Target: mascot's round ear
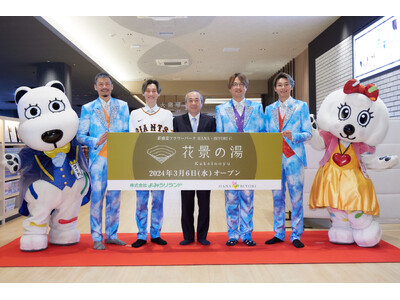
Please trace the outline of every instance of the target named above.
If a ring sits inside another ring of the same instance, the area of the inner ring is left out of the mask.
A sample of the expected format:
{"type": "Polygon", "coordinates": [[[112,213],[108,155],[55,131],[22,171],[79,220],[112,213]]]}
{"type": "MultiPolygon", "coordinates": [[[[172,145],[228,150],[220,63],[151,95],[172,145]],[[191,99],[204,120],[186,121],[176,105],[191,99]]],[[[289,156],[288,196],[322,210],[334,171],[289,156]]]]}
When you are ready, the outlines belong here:
{"type": "Polygon", "coordinates": [[[65,93],[65,89],[62,83],[56,80],[55,80],[48,82],[46,85],[46,87],[52,87],[56,88],[60,90],[64,93],[65,93]]]}
{"type": "Polygon", "coordinates": [[[32,89],[30,88],[25,86],[21,86],[23,87],[19,87],[15,92],[14,95],[14,99],[16,103],[17,105],[19,101],[22,97],[24,95],[29,91],[32,89]]]}

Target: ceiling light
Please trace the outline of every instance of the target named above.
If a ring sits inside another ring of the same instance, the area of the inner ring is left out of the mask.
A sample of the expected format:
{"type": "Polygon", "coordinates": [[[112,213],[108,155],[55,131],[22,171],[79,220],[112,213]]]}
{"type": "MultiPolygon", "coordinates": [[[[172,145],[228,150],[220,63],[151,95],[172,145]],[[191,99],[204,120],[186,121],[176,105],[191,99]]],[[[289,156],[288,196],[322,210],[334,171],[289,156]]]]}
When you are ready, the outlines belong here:
{"type": "Polygon", "coordinates": [[[223,52],[238,52],[240,48],[223,48],[223,52]]]}
{"type": "MultiPolygon", "coordinates": [[[[204,102],[205,105],[210,104],[222,104],[227,102],[231,100],[231,98],[206,98],[204,102]]],[[[249,100],[257,103],[261,103],[261,98],[246,98],[246,100],[249,100]]]]}
{"type": "Polygon", "coordinates": [[[143,104],[144,107],[145,105],[147,104],[136,95],[133,95],[134,98],[142,104],[143,104]]]}
{"type": "Polygon", "coordinates": [[[135,44],[131,44],[130,47],[132,49],[138,49],[142,46],[141,45],[135,44]]]}
{"type": "Polygon", "coordinates": [[[156,62],[157,66],[172,67],[176,67],[185,66],[189,65],[189,59],[156,59],[156,62]]]}
{"type": "MultiPolygon", "coordinates": [[[[66,40],[68,44],[78,49],[88,57],[102,69],[107,71],[114,78],[118,81],[128,81],[132,79],[132,75],[126,63],[120,63],[117,57],[110,57],[109,56],[112,47],[98,47],[98,43],[92,41],[97,39],[88,38],[91,31],[90,26],[82,26],[87,23],[89,18],[84,18],[77,20],[78,17],[64,16],[57,15],[52,17],[51,16],[43,17],[45,25],[53,31],[59,36],[66,40]],[[106,59],[103,57],[109,57],[106,59]]],[[[109,32],[104,35],[111,37],[118,38],[118,33],[114,37],[114,32],[109,32]]]]}
{"type": "Polygon", "coordinates": [[[162,21],[160,22],[167,21],[171,21],[171,20],[187,18],[186,16],[139,16],[136,18],[141,19],[150,19],[154,21],[162,21]]]}
{"type": "Polygon", "coordinates": [[[158,32],[158,36],[161,37],[174,37],[175,35],[175,33],[173,32],[158,32]]]}

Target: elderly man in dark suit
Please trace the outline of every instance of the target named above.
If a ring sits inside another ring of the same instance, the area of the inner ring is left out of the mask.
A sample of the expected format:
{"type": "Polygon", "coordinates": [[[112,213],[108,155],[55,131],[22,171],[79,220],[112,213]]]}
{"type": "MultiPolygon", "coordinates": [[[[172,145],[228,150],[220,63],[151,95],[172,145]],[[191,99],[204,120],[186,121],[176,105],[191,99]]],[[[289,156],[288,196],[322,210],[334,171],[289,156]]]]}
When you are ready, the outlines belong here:
{"type": "MultiPolygon", "coordinates": [[[[192,190],[183,190],[181,193],[182,212],[181,221],[184,239],[180,243],[180,245],[187,245],[193,243],[195,239],[194,218],[194,210],[195,206],[194,201],[195,193],[197,193],[199,211],[198,215],[197,230],[197,241],[203,245],[209,245],[210,243],[207,239],[209,224],[210,190],[200,190],[196,191],[192,190]]],[[[203,103],[203,97],[199,91],[195,90],[190,90],[185,97],[185,103],[188,113],[174,118],[173,123],[174,132],[216,132],[216,123],[214,117],[201,113],[200,113],[203,103]]]]}

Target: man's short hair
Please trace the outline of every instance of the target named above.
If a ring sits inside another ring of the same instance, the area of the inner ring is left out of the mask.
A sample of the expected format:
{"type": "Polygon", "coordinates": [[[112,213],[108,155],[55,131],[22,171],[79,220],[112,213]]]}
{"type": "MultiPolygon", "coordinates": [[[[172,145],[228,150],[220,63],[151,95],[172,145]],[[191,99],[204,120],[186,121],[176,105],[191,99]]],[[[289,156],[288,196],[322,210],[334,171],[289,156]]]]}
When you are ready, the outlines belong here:
{"type": "Polygon", "coordinates": [[[203,97],[201,93],[197,90],[193,89],[193,90],[188,91],[185,96],[185,105],[187,102],[188,94],[192,92],[194,92],[198,93],[200,97],[201,103],[203,103],[203,97]]]}
{"type": "Polygon", "coordinates": [[[111,82],[112,83],[113,83],[112,80],[111,76],[107,73],[105,72],[101,72],[99,73],[95,76],[94,83],[97,84],[97,80],[100,78],[109,78],[111,82]]]}
{"type": "Polygon", "coordinates": [[[157,88],[157,93],[160,94],[161,92],[161,87],[158,81],[153,79],[149,79],[145,81],[142,86],[142,94],[144,94],[148,85],[153,84],[155,84],[157,88]]]}
{"type": "Polygon", "coordinates": [[[229,78],[228,83],[228,89],[232,89],[231,88],[233,85],[235,79],[238,78],[245,86],[247,90],[249,83],[249,81],[245,75],[241,73],[235,73],[229,78]]]}
{"type": "Polygon", "coordinates": [[[295,82],[292,77],[288,74],[283,72],[281,72],[277,74],[274,79],[273,83],[273,87],[276,87],[277,81],[282,78],[283,78],[287,79],[289,83],[291,88],[293,88],[295,84],[295,82]]]}

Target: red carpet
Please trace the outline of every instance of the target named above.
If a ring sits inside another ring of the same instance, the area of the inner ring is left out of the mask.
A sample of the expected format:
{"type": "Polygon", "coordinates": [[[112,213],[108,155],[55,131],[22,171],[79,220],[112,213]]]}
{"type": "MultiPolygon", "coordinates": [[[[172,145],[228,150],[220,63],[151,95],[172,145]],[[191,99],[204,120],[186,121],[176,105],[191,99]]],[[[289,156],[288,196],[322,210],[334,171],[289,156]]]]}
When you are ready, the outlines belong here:
{"type": "MultiPolygon", "coordinates": [[[[169,243],[165,246],[157,245],[149,242],[141,248],[136,248],[111,245],[106,245],[107,249],[102,251],[92,249],[93,243],[89,234],[82,234],[80,243],[72,246],[57,246],[49,245],[48,249],[44,251],[27,253],[19,250],[19,238],[0,248],[0,267],[67,266],[140,266],[163,265],[208,265],[261,264],[294,264],[317,263],[356,263],[379,262],[400,262],[400,249],[383,241],[373,248],[362,248],[355,245],[339,245],[331,244],[328,240],[327,231],[305,231],[302,237],[302,241],[306,246],[301,249],[296,249],[289,241],[289,231],[285,242],[273,245],[264,245],[265,240],[273,236],[273,232],[253,232],[253,240],[257,242],[257,246],[249,247],[240,242],[236,246],[230,247],[226,246],[227,233],[209,233],[208,238],[211,243],[211,246],[203,246],[197,243],[185,246],[178,245],[182,238],[182,233],[162,233],[162,237],[169,243]]],[[[120,233],[119,238],[130,244],[136,240],[136,234],[130,233],[120,233]]]]}

